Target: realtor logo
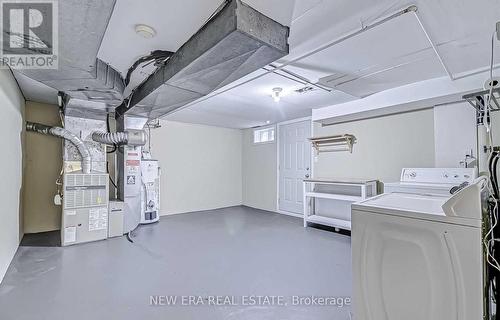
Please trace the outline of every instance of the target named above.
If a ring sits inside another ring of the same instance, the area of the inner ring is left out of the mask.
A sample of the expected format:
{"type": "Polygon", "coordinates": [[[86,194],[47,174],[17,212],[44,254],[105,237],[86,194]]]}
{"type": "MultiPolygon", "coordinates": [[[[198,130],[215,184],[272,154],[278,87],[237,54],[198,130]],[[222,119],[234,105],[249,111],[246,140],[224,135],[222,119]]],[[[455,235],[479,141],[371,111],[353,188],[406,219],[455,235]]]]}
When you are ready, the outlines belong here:
{"type": "Polygon", "coordinates": [[[1,12],[2,22],[0,67],[9,67],[15,69],[57,69],[58,53],[58,5],[57,1],[37,1],[29,0],[25,1],[13,0],[1,0],[1,12]]]}

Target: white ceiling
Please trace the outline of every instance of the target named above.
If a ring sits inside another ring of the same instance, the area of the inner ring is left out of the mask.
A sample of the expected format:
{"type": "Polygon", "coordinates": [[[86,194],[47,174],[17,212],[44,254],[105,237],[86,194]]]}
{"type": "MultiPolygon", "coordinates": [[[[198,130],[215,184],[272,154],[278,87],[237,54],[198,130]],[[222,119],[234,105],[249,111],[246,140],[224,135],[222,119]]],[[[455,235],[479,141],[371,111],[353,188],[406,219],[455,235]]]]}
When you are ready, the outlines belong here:
{"type": "MultiPolygon", "coordinates": [[[[294,92],[305,85],[271,73],[251,82],[233,89],[225,93],[212,97],[169,115],[167,119],[171,120],[224,126],[234,128],[244,128],[265,125],[267,121],[274,123],[290,119],[310,116],[312,106],[317,107],[328,106],[333,98],[340,102],[350,101],[352,97],[341,92],[332,93],[318,89],[302,94],[294,92]],[[278,104],[270,96],[274,87],[283,87],[283,96],[278,104]]],[[[263,71],[258,71],[257,74],[263,74],[263,71]]]]}
{"type": "MultiPolygon", "coordinates": [[[[417,21],[413,14],[406,14],[353,38],[310,55],[308,54],[343,36],[413,4],[419,7],[418,13],[430,36],[436,44],[447,66],[454,75],[485,67],[489,64],[490,42],[495,23],[500,17],[500,5],[498,0],[417,0],[413,1],[391,0],[246,0],[248,4],[283,24],[291,25],[290,44],[290,55],[276,62],[276,65],[289,64],[286,68],[314,82],[323,77],[337,75],[336,80],[329,83],[336,89],[331,92],[318,89],[302,94],[293,92],[305,84],[260,70],[166,117],[166,119],[236,128],[244,128],[310,115],[311,109],[341,103],[387,89],[446,75],[417,21]],[[278,105],[271,99],[271,92],[273,87],[282,87],[286,94],[278,105]]],[[[109,63],[125,75],[131,64],[139,57],[158,49],[175,51],[193,34],[198,30],[223,0],[118,0],[98,55],[103,60],[109,63]],[[135,24],[148,24],[157,30],[157,37],[145,40],[134,33],[135,24]]],[[[138,84],[152,69],[145,68],[136,74],[133,84],[138,84]]],[[[500,63],[500,54],[496,58],[496,63],[500,63]]],[[[500,45],[497,41],[496,46],[500,52],[500,45]]]]}
{"type": "MultiPolygon", "coordinates": [[[[302,95],[294,94],[284,98],[278,106],[270,97],[273,87],[279,86],[288,89],[293,86],[290,80],[260,71],[253,74],[240,86],[233,84],[208,98],[203,99],[185,109],[165,117],[168,119],[240,128],[262,125],[267,121],[276,122],[310,114],[311,109],[340,103],[399,86],[446,75],[424,32],[413,14],[406,14],[355,37],[309,56],[306,55],[351,32],[413,4],[419,6],[418,14],[431,38],[436,45],[448,68],[455,77],[466,72],[486,67],[489,63],[491,37],[495,23],[500,17],[500,4],[494,0],[465,1],[447,0],[424,1],[363,1],[317,0],[313,2],[297,0],[296,8],[302,8],[302,12],[293,14],[290,39],[291,53],[275,65],[290,64],[286,69],[305,77],[314,82],[323,77],[341,74],[340,78],[332,83],[337,89],[332,93],[316,90],[302,95]]],[[[498,54],[495,63],[500,63],[500,54],[498,54]]],[[[301,87],[296,82],[294,87],[301,87]]]]}
{"type": "MultiPolygon", "coordinates": [[[[221,4],[223,0],[185,0],[181,1],[169,0],[117,0],[113,13],[99,51],[98,57],[110,64],[125,75],[130,66],[140,57],[145,55],[154,50],[162,50],[175,51],[181,47],[192,35],[196,33],[221,4]],[[156,36],[151,39],[145,39],[135,33],[136,24],[145,24],[155,28],[156,36]]],[[[257,10],[271,17],[282,24],[290,25],[292,18],[295,0],[246,0],[247,3],[257,10]]]]}
{"type": "MultiPolygon", "coordinates": [[[[332,94],[317,90],[301,95],[294,94],[284,98],[280,105],[276,105],[270,97],[273,87],[279,86],[286,88],[292,85],[290,80],[258,71],[246,79],[255,79],[238,86],[233,84],[208,99],[203,99],[185,109],[165,117],[175,120],[241,128],[264,124],[267,120],[275,122],[309,114],[311,109],[340,103],[399,86],[438,77],[446,76],[446,72],[440,63],[416,17],[412,14],[406,14],[350,39],[308,56],[312,52],[350,33],[413,4],[419,6],[418,14],[432,40],[436,44],[448,68],[454,76],[488,66],[490,41],[496,20],[500,18],[500,5],[494,0],[465,1],[447,0],[424,1],[355,1],[325,0],[307,1],[297,0],[296,8],[302,8],[301,12],[293,15],[290,38],[291,54],[280,61],[276,65],[289,64],[286,69],[305,77],[314,82],[323,77],[336,75],[337,80],[330,83],[337,89],[332,94]],[[217,114],[216,118],[208,117],[209,113],[217,114]]],[[[496,58],[496,63],[500,63],[500,53],[496,58]]]]}

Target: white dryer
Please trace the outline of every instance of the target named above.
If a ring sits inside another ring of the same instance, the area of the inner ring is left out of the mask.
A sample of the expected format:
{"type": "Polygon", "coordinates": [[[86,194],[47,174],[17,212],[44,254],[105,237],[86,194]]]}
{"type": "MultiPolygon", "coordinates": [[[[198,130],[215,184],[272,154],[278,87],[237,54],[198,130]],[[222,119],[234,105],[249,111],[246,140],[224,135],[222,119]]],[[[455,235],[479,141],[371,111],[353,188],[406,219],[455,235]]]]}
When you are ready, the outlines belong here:
{"type": "Polygon", "coordinates": [[[472,185],[453,196],[434,194],[420,190],[421,193],[397,192],[383,194],[352,206],[353,309],[354,319],[365,320],[466,320],[483,318],[483,261],[481,235],[481,203],[474,207],[466,206],[468,211],[453,210],[444,212],[442,208],[461,202],[462,193],[470,195],[470,189],[477,186],[472,185]]]}

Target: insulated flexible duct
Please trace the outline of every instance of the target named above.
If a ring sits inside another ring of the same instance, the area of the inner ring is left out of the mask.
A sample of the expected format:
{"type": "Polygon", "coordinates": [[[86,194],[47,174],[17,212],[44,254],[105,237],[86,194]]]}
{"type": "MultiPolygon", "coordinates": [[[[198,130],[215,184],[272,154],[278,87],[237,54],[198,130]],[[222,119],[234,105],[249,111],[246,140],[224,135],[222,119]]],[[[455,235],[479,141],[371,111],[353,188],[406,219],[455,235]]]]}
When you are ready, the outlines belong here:
{"type": "Polygon", "coordinates": [[[92,139],[97,142],[105,144],[114,145],[124,145],[122,144],[133,146],[144,146],[147,140],[146,136],[146,132],[143,130],[128,130],[124,132],[109,133],[101,132],[96,131],[92,133],[92,139]]]}
{"type": "Polygon", "coordinates": [[[50,135],[62,138],[69,141],[75,145],[79,152],[82,158],[82,169],[83,173],[87,174],[91,173],[92,166],[91,155],[89,150],[83,141],[74,134],[67,130],[60,127],[54,127],[32,122],[26,122],[26,130],[46,135],[50,135]]]}
{"type": "Polygon", "coordinates": [[[125,144],[127,141],[127,134],[124,132],[109,133],[101,132],[93,132],[92,135],[92,139],[97,142],[105,144],[113,145],[114,144],[118,145],[119,144],[125,144]]]}

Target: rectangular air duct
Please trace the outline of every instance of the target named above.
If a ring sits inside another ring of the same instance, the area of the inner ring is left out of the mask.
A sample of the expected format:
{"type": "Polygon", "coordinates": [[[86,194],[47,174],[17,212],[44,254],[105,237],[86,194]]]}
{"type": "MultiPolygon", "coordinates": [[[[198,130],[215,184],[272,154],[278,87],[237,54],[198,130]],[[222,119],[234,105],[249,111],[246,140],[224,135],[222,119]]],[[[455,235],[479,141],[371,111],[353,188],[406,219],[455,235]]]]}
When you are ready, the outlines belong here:
{"type": "Polygon", "coordinates": [[[130,97],[116,109],[118,117],[125,114],[150,118],[156,118],[171,112],[232,82],[288,54],[288,41],[289,29],[238,0],[231,0],[224,7],[179,49],[163,66],[158,69],[133,91],[130,97]]]}

